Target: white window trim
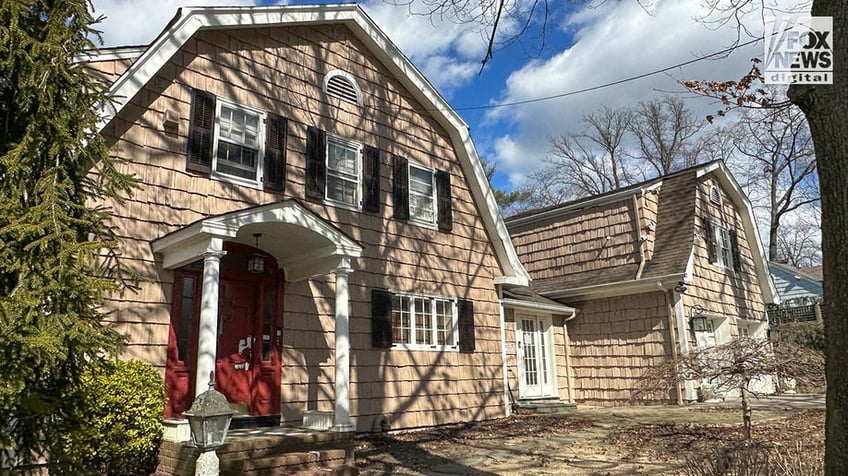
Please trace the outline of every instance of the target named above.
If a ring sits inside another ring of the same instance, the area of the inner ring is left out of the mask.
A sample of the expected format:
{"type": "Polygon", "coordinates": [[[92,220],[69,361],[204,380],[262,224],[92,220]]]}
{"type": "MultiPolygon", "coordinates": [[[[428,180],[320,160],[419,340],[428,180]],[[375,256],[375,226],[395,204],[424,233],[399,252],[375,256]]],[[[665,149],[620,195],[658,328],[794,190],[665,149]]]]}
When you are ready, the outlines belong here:
{"type": "MultiPolygon", "coordinates": [[[[399,297],[409,298],[411,304],[415,299],[431,299],[431,312],[433,339],[433,343],[437,342],[437,326],[436,309],[435,300],[442,300],[450,302],[452,315],[452,332],[454,344],[445,345],[433,344],[434,345],[421,344],[393,343],[391,348],[399,350],[420,351],[459,352],[459,330],[458,299],[439,295],[431,295],[403,292],[390,291],[392,298],[399,297]]],[[[416,331],[415,324],[415,316],[411,316],[410,323],[410,338],[414,340],[416,331]]]]}
{"type": "Polygon", "coordinates": [[[436,170],[412,161],[409,161],[407,165],[408,189],[407,196],[409,212],[409,222],[421,226],[432,229],[436,229],[438,214],[438,193],[436,181],[436,170]],[[412,191],[411,183],[412,179],[412,167],[430,172],[431,176],[431,183],[433,192],[431,197],[433,205],[433,216],[432,220],[425,220],[421,218],[413,216],[411,203],[412,191]]]}
{"type": "Polygon", "coordinates": [[[363,145],[359,142],[342,137],[338,135],[327,133],[324,157],[325,170],[324,191],[324,201],[336,207],[348,209],[354,211],[362,211],[362,175],[363,145]],[[346,202],[330,198],[328,194],[329,190],[329,177],[331,173],[329,164],[330,154],[330,148],[331,140],[356,149],[356,162],[355,166],[356,174],[356,182],[354,204],[350,204],[346,202]]]}
{"type": "Polygon", "coordinates": [[[264,174],[266,121],[267,117],[265,112],[221,97],[216,98],[216,105],[213,138],[212,162],[211,165],[211,178],[221,181],[258,189],[263,189],[262,180],[264,174]],[[217,164],[218,160],[217,156],[220,137],[220,123],[221,109],[223,105],[236,109],[240,109],[259,116],[259,121],[257,132],[258,149],[255,180],[251,180],[217,171],[217,164]]]}
{"type": "Polygon", "coordinates": [[[730,229],[715,222],[713,225],[713,242],[715,259],[711,264],[722,267],[728,270],[734,271],[734,260],[730,238],[730,229]],[[727,233],[727,253],[728,263],[724,262],[722,257],[723,245],[723,233],[727,233]]]}

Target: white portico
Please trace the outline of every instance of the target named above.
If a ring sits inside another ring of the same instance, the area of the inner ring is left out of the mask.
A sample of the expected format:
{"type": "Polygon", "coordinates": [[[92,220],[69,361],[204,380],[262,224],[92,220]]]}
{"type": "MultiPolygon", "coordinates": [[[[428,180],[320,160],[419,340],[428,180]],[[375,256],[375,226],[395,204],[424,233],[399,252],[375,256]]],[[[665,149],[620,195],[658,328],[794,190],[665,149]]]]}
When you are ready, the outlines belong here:
{"type": "Polygon", "coordinates": [[[173,270],[202,260],[199,321],[196,336],[196,363],[193,381],[195,395],[206,390],[210,375],[216,368],[216,356],[220,331],[219,293],[221,288],[221,261],[225,253],[225,242],[255,246],[274,258],[279,268],[285,271],[285,280],[291,282],[327,274],[335,275],[335,316],[334,381],[335,398],[333,431],[351,431],[349,390],[350,374],[349,306],[348,277],[354,270],[352,265],[364,248],[337,228],[319,217],[294,200],[289,200],[206,218],[156,240],[152,243],[153,251],[161,256],[163,269],[173,270]],[[261,236],[261,242],[257,243],[257,235],[261,236]]]}

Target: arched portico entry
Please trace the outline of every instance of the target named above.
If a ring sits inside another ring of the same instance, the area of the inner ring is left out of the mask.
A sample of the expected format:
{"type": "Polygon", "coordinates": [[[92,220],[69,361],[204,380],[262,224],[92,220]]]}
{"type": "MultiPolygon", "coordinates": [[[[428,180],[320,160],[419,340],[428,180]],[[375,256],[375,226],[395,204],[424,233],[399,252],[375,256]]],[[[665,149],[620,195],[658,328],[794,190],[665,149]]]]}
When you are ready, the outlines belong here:
{"type": "Polygon", "coordinates": [[[353,428],[349,418],[349,323],[347,277],[352,271],[352,261],[362,253],[362,247],[330,223],[326,222],[293,199],[242,210],[200,220],[153,242],[153,251],[161,255],[164,269],[174,270],[174,285],[170,339],[166,375],[170,402],[167,416],[176,417],[186,410],[195,396],[207,388],[211,371],[216,371],[216,386],[239,412],[259,416],[280,414],[280,373],[279,344],[282,337],[282,312],[286,281],[295,281],[330,273],[335,274],[335,430],[348,431],[353,428]],[[262,273],[250,272],[246,263],[254,256],[263,256],[266,266],[262,273]]]}

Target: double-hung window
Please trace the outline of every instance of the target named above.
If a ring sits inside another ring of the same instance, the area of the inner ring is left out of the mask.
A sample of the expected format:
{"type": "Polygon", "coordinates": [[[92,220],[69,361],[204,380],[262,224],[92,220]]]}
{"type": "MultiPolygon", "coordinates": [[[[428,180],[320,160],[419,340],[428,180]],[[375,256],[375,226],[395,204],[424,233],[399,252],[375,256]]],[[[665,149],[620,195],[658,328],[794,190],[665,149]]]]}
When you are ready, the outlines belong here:
{"type": "Polygon", "coordinates": [[[359,143],[327,134],[326,169],[326,196],[327,200],[354,207],[360,207],[360,175],[361,167],[360,162],[362,147],[359,143]]]}
{"type": "Polygon", "coordinates": [[[427,350],[449,348],[457,348],[457,316],[455,300],[441,297],[431,297],[397,294],[392,297],[392,338],[393,346],[427,350]]]}
{"type": "Polygon", "coordinates": [[[435,175],[433,170],[409,162],[409,210],[410,220],[419,223],[429,225],[434,225],[436,217],[436,194],[435,175]]]}
{"type": "Polygon", "coordinates": [[[218,98],[210,92],[194,89],[192,93],[191,115],[186,152],[187,158],[186,169],[192,172],[223,181],[279,193],[284,191],[286,179],[286,154],[287,120],[271,111],[266,112],[233,102],[224,98],[218,98]]]}
{"type": "Polygon", "coordinates": [[[738,237],[736,230],[714,223],[710,217],[704,215],[703,220],[705,244],[707,249],[709,262],[723,267],[729,269],[739,271],[742,269],[738,237]]]}
{"type": "Polygon", "coordinates": [[[260,159],[263,155],[264,121],[264,113],[220,99],[218,103],[216,130],[216,139],[213,166],[214,173],[248,181],[252,183],[258,183],[261,175],[261,163],[260,159]]]}
{"type": "Polygon", "coordinates": [[[726,268],[731,269],[734,267],[733,262],[733,258],[730,234],[729,230],[719,226],[715,226],[715,239],[716,253],[718,264],[722,264],[726,268]]]}

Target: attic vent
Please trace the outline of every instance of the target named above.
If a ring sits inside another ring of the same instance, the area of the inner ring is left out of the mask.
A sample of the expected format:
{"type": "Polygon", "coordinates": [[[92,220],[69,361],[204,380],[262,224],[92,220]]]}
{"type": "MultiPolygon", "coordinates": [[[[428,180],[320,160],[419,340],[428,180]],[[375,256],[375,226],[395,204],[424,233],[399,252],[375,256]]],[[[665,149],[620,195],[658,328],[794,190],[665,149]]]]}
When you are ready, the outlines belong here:
{"type": "Polygon", "coordinates": [[[341,70],[335,70],[330,72],[326,75],[324,80],[323,91],[329,95],[360,106],[363,106],[362,92],[359,86],[351,75],[341,70]]]}
{"type": "Polygon", "coordinates": [[[717,186],[713,185],[710,189],[710,201],[715,204],[717,205],[721,205],[721,196],[719,190],[717,186]]]}

